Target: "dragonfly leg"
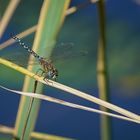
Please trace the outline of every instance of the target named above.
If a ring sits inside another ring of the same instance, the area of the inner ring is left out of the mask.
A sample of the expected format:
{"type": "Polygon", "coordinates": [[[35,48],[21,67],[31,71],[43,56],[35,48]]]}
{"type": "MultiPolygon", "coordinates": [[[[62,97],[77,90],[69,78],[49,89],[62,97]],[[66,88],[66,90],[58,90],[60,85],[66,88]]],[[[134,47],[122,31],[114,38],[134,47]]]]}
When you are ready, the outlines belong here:
{"type": "Polygon", "coordinates": [[[43,79],[46,83],[50,82],[48,79],[47,75],[45,71],[43,69],[39,68],[36,72],[36,75],[41,76],[45,77],[43,79]],[[41,70],[41,74],[39,75],[38,74],[41,70]]]}
{"type": "Polygon", "coordinates": [[[36,72],[35,75],[42,76],[45,72],[43,69],[39,68],[36,72]],[[41,74],[37,74],[40,72],[41,70],[41,74]]]}
{"type": "Polygon", "coordinates": [[[48,78],[44,77],[43,80],[47,83],[51,82],[49,81],[48,78]]]}
{"type": "Polygon", "coordinates": [[[43,79],[46,83],[50,83],[54,84],[48,80],[48,77],[46,71],[44,71],[44,70],[40,68],[37,70],[35,75],[37,75],[41,77],[41,76],[45,77],[43,79]],[[37,74],[40,72],[41,70],[41,74],[37,74]]]}
{"type": "Polygon", "coordinates": [[[46,73],[44,73],[44,77],[43,80],[47,83],[52,83],[53,85],[53,82],[49,81],[49,79],[46,73]]]}
{"type": "Polygon", "coordinates": [[[53,82],[49,81],[49,79],[45,77],[43,79],[47,84],[51,83],[53,86],[53,82]]]}
{"type": "Polygon", "coordinates": [[[40,68],[39,68],[33,76],[33,77],[37,75],[38,76],[40,77],[44,75],[42,74],[45,74],[45,71],[40,68]],[[41,72],[39,75],[40,70],[41,72]]]}

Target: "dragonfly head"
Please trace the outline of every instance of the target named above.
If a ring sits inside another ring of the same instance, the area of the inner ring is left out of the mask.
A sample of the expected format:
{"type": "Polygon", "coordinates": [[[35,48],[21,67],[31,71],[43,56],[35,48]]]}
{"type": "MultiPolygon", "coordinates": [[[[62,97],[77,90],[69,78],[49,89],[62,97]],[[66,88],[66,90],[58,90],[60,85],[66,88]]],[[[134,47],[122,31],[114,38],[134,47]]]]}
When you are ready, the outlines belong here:
{"type": "Polygon", "coordinates": [[[48,72],[48,77],[54,80],[56,80],[58,76],[58,70],[54,68],[48,72]]]}
{"type": "Polygon", "coordinates": [[[52,71],[52,79],[56,80],[58,76],[58,70],[54,68],[52,71]]]}

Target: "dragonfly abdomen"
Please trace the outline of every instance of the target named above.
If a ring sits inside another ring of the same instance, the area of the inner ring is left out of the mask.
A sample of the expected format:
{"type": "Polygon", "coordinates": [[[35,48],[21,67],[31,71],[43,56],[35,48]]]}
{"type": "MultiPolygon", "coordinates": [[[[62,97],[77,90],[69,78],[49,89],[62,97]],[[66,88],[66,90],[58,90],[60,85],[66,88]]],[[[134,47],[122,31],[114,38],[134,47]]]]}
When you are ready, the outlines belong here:
{"type": "Polygon", "coordinates": [[[25,49],[32,55],[40,61],[41,58],[42,60],[42,57],[41,57],[37,54],[24,43],[21,41],[21,39],[15,36],[12,36],[12,38],[18,42],[20,46],[21,46],[25,49]]]}

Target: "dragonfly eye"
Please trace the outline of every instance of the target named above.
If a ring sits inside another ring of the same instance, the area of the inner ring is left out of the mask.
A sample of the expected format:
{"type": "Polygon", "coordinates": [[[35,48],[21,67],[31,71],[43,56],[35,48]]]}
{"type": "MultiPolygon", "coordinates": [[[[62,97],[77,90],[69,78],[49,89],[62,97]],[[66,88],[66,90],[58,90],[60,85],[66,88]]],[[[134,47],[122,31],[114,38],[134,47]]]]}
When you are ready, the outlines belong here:
{"type": "Polygon", "coordinates": [[[56,79],[58,75],[58,71],[55,69],[54,68],[51,72],[51,78],[55,80],[56,80],[56,79]]]}
{"type": "Polygon", "coordinates": [[[54,69],[53,72],[55,76],[58,76],[58,70],[56,69],[54,69]]]}

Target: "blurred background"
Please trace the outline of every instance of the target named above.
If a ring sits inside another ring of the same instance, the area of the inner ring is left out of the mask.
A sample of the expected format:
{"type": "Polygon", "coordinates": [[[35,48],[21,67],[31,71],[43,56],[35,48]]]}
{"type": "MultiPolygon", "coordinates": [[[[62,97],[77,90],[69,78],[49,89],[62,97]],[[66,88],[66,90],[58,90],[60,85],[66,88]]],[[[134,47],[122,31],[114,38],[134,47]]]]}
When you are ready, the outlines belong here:
{"type": "MultiPolygon", "coordinates": [[[[110,97],[110,102],[140,115],[140,92],[140,58],[139,54],[140,48],[139,49],[140,39],[140,27],[139,29],[140,21],[140,0],[117,0],[119,1],[111,0],[106,0],[106,18],[107,52],[107,60],[109,77],[110,97]]],[[[90,4],[90,5],[77,11],[77,12],[66,17],[65,21],[58,37],[58,41],[56,46],[62,44],[72,44],[76,53],[80,50],[83,50],[89,52],[84,56],[72,57],[54,62],[59,71],[59,75],[58,82],[68,85],[92,95],[98,97],[98,92],[96,71],[97,59],[97,49],[99,34],[98,10],[96,4],[90,4]]],[[[100,118],[98,114],[88,112],[74,109],[49,102],[42,101],[35,129],[37,131],[62,136],[68,137],[80,140],[100,140],[100,118]]],[[[44,0],[38,0],[34,1],[23,0],[17,8],[8,26],[6,31],[0,41],[2,43],[10,38],[10,34],[17,34],[32,26],[37,24],[41,7],[44,0]]],[[[0,89],[0,124],[14,127],[20,97],[0,89]]],[[[133,123],[112,118],[112,140],[124,139],[131,140],[137,140],[139,137],[140,125],[133,123]]],[[[0,85],[1,85],[21,91],[24,78],[23,75],[13,70],[0,65],[0,85]]],[[[98,105],[86,101],[77,97],[67,94],[65,94],[61,91],[49,87],[45,87],[44,94],[87,106],[91,107],[98,108],[98,105]]],[[[26,52],[16,44],[14,44],[0,51],[1,56],[7,55],[8,56],[18,56],[22,58],[26,52]]],[[[23,39],[26,44],[32,46],[34,35],[33,34],[23,39]]],[[[8,1],[1,0],[0,11],[0,18],[1,18],[8,1]]],[[[71,0],[71,6],[81,4],[84,0],[71,0]]]]}

